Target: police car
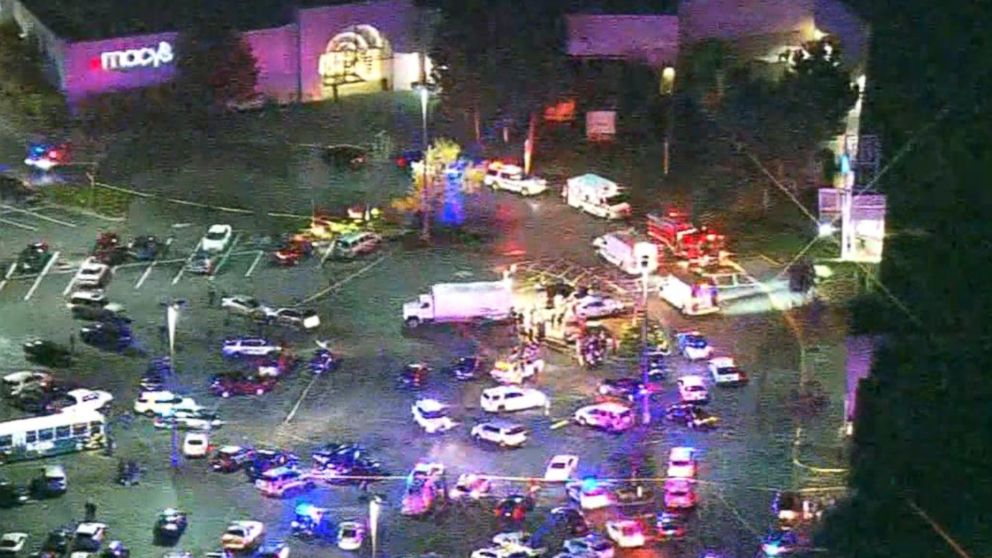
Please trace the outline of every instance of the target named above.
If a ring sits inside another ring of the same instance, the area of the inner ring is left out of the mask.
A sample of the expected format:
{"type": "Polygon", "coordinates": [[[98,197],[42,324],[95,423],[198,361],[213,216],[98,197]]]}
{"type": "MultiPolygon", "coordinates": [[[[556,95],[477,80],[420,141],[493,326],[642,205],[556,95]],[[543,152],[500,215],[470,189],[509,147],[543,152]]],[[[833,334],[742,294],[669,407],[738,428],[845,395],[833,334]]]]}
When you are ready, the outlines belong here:
{"type": "Polygon", "coordinates": [[[698,331],[687,331],[676,333],[676,340],[679,352],[686,358],[690,360],[703,360],[711,357],[713,350],[704,336],[698,331]]]}
{"type": "Polygon", "coordinates": [[[687,403],[692,403],[703,404],[709,402],[709,395],[702,376],[688,375],[682,377],[677,380],[677,387],[682,402],[687,403]]]}

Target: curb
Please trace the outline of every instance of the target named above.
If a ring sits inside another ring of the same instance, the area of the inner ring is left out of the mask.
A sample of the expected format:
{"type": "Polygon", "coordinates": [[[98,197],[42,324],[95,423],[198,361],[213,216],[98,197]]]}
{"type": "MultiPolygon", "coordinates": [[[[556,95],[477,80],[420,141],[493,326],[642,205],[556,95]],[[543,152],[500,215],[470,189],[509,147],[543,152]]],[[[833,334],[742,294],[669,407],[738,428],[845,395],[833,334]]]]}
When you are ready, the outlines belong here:
{"type": "Polygon", "coordinates": [[[91,217],[109,222],[120,223],[127,220],[127,216],[110,216],[89,210],[78,207],[61,204],[54,204],[49,204],[50,207],[63,210],[85,216],[91,217]]]}

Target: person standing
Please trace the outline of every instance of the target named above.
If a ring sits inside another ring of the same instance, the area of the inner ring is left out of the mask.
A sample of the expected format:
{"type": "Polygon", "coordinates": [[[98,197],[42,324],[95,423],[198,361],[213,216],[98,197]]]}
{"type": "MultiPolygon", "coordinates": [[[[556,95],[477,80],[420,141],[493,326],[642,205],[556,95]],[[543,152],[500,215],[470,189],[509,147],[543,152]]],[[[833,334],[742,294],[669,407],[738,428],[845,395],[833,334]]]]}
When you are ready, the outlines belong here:
{"type": "Polygon", "coordinates": [[[71,333],[69,337],[69,341],[70,351],[71,354],[75,354],[76,350],[76,342],[75,333],[71,333]]]}
{"type": "Polygon", "coordinates": [[[87,500],[84,506],[84,522],[94,522],[96,518],[96,504],[91,500],[87,500]]]}

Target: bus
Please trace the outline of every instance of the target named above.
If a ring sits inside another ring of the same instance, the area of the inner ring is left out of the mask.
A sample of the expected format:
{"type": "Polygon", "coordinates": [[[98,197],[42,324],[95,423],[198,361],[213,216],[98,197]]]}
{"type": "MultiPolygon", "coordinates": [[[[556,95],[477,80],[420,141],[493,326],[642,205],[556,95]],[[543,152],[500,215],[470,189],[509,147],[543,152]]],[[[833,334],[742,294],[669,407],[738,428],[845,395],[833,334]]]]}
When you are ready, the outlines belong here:
{"type": "Polygon", "coordinates": [[[718,291],[712,279],[696,276],[692,274],[679,271],[672,271],[663,277],[659,292],[660,296],[684,314],[692,316],[719,312],[718,291]]]}
{"type": "Polygon", "coordinates": [[[106,444],[106,418],[96,410],[80,409],[44,416],[13,420],[0,423],[0,463],[41,458],[79,451],[103,448],[106,444]]]}

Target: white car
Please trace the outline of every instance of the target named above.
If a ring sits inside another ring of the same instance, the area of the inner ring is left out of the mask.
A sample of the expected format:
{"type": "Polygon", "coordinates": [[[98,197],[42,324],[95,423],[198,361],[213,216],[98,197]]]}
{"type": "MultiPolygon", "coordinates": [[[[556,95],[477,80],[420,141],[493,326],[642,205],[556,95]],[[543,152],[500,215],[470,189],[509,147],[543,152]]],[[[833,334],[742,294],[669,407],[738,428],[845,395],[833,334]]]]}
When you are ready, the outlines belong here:
{"type": "Polygon", "coordinates": [[[523,446],[526,442],[528,438],[528,433],[526,429],[523,425],[507,422],[499,421],[490,421],[475,425],[470,432],[471,437],[477,441],[483,441],[495,444],[501,447],[508,447],[517,448],[523,446]]]}
{"type": "Polygon", "coordinates": [[[431,434],[444,432],[455,427],[457,424],[448,414],[447,409],[450,407],[434,399],[419,399],[411,407],[411,412],[416,423],[423,428],[426,432],[431,434]]]}
{"type": "Polygon", "coordinates": [[[491,377],[499,383],[508,384],[519,384],[531,378],[544,371],[545,361],[542,359],[531,359],[529,360],[497,361],[490,373],[491,377]]]}
{"type": "Polygon", "coordinates": [[[113,399],[113,395],[108,392],[99,390],[79,389],[71,390],[65,394],[69,404],[60,409],[61,412],[66,412],[80,410],[100,410],[112,403],[113,399]]]}
{"type": "Polygon", "coordinates": [[[670,450],[667,472],[667,477],[672,478],[685,478],[690,479],[696,477],[696,449],[689,447],[675,447],[670,450]]]}
{"type": "Polygon", "coordinates": [[[613,505],[615,498],[610,485],[592,480],[587,479],[579,481],[573,481],[566,484],[566,494],[568,498],[578,503],[581,509],[586,510],[591,510],[602,509],[613,505]]]}
{"type": "Polygon", "coordinates": [[[183,397],[168,391],[142,391],[139,395],[134,404],[133,409],[134,413],[148,416],[163,415],[169,413],[181,411],[200,411],[204,408],[196,403],[193,398],[183,397]]]}
{"type": "Polygon", "coordinates": [[[553,456],[548,463],[544,476],[544,481],[555,482],[565,482],[572,479],[577,469],[579,459],[577,455],[562,454],[553,456]]]}
{"type": "Polygon", "coordinates": [[[505,190],[519,193],[524,196],[537,195],[547,191],[547,181],[536,177],[526,177],[522,168],[516,165],[505,164],[497,162],[490,165],[482,182],[494,190],[505,190]]]}
{"type": "Polygon", "coordinates": [[[585,319],[593,319],[609,317],[624,312],[624,306],[620,301],[610,298],[606,298],[595,296],[587,296],[579,301],[575,307],[574,312],[577,317],[585,319]]]}
{"type": "Polygon", "coordinates": [[[260,521],[248,520],[231,521],[221,538],[221,545],[226,550],[235,550],[237,551],[251,549],[257,546],[261,543],[265,530],[264,524],[260,521]]]}
{"type": "Polygon", "coordinates": [[[626,519],[620,520],[606,521],[606,531],[609,538],[613,541],[621,548],[637,548],[645,545],[645,536],[643,527],[637,521],[626,519]]]}
{"type": "Polygon", "coordinates": [[[683,376],[677,380],[677,388],[682,402],[687,403],[695,403],[700,404],[709,402],[709,394],[702,377],[695,375],[683,376]]]}
{"type": "Polygon", "coordinates": [[[221,308],[227,309],[229,312],[249,316],[261,312],[265,312],[271,310],[255,298],[245,295],[235,295],[231,296],[226,296],[221,298],[221,308]]]}
{"type": "Polygon", "coordinates": [[[718,386],[728,386],[741,385],[747,382],[747,377],[746,373],[737,367],[735,362],[732,358],[726,357],[718,357],[710,360],[708,364],[708,369],[712,378],[714,383],[718,386]]]}
{"type": "Polygon", "coordinates": [[[491,493],[492,483],[488,478],[480,474],[470,473],[466,473],[460,475],[454,487],[449,492],[449,497],[453,500],[465,498],[476,500],[491,493]]]}
{"type": "Polygon", "coordinates": [[[28,538],[28,534],[20,532],[4,533],[0,540],[0,556],[18,556],[24,549],[28,538]]]}
{"type": "Polygon", "coordinates": [[[209,438],[207,432],[190,432],[185,435],[182,447],[183,455],[188,458],[205,458],[209,452],[209,438]]]}
{"type": "Polygon", "coordinates": [[[156,418],[153,424],[155,428],[162,429],[171,429],[174,425],[178,428],[192,430],[202,430],[206,431],[218,428],[224,425],[224,421],[216,417],[213,413],[200,411],[192,411],[184,409],[179,409],[161,415],[156,418]]]}
{"type": "Polygon", "coordinates": [[[511,551],[510,549],[499,546],[495,546],[491,547],[481,548],[472,552],[471,558],[507,558],[511,551]]]}
{"type": "Polygon", "coordinates": [[[547,408],[551,402],[544,393],[535,389],[512,386],[499,386],[492,388],[484,389],[480,397],[480,406],[486,412],[492,413],[518,411],[539,408],[547,408]]]}
{"type": "Polygon", "coordinates": [[[359,550],[364,542],[365,532],[365,528],[363,524],[355,521],[345,521],[339,524],[337,538],[337,544],[340,549],[348,551],[352,551],[359,550]]]}
{"type": "Polygon", "coordinates": [[[210,227],[205,235],[201,240],[200,247],[203,251],[216,253],[224,251],[228,247],[232,240],[233,234],[233,230],[231,226],[226,224],[215,224],[210,227]]]}
{"type": "Polygon", "coordinates": [[[590,534],[583,537],[569,539],[564,542],[563,547],[566,551],[573,555],[594,556],[597,558],[613,558],[614,554],[614,545],[608,540],[597,534],[590,534]]]}
{"type": "Polygon", "coordinates": [[[630,428],[634,425],[634,414],[630,407],[616,402],[606,402],[585,406],[577,410],[574,415],[574,419],[578,424],[602,429],[612,432],[621,432],[630,428]]]}
{"type": "Polygon", "coordinates": [[[50,373],[29,370],[14,372],[6,375],[1,379],[4,393],[13,396],[17,396],[23,391],[46,386],[52,384],[53,378],[50,373]]]}
{"type": "Polygon", "coordinates": [[[698,360],[704,360],[710,358],[713,352],[713,348],[709,344],[706,338],[698,331],[685,331],[676,333],[675,337],[679,352],[686,358],[693,361],[698,360]]]}
{"type": "Polygon", "coordinates": [[[291,308],[280,308],[278,309],[264,309],[262,319],[268,323],[273,323],[277,325],[287,326],[305,330],[310,330],[319,327],[321,322],[318,314],[312,310],[303,310],[291,308]]]}
{"type": "Polygon", "coordinates": [[[92,258],[88,258],[80,267],[75,276],[75,285],[81,288],[102,288],[109,282],[112,276],[112,269],[107,265],[99,262],[92,258]]]}
{"type": "Polygon", "coordinates": [[[98,551],[104,540],[106,535],[107,525],[102,523],[94,522],[85,522],[78,525],[76,529],[72,546],[74,550],[94,552],[98,551]]]}
{"type": "Polygon", "coordinates": [[[223,342],[222,349],[222,354],[227,357],[246,356],[261,356],[272,357],[281,352],[282,347],[263,338],[246,337],[242,338],[227,339],[223,342]]]}

